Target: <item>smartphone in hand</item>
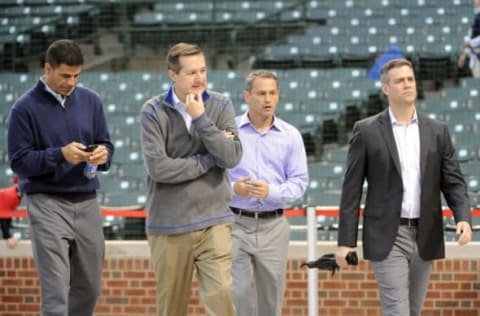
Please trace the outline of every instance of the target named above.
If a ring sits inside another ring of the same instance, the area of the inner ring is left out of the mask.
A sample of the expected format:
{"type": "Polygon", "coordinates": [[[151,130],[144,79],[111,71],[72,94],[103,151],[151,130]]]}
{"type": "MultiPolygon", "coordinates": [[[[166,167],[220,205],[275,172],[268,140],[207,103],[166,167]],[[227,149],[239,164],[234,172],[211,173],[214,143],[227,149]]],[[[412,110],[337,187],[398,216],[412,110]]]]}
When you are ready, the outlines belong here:
{"type": "Polygon", "coordinates": [[[92,152],[99,146],[96,144],[91,144],[87,146],[84,150],[84,151],[88,152],[92,152]]]}

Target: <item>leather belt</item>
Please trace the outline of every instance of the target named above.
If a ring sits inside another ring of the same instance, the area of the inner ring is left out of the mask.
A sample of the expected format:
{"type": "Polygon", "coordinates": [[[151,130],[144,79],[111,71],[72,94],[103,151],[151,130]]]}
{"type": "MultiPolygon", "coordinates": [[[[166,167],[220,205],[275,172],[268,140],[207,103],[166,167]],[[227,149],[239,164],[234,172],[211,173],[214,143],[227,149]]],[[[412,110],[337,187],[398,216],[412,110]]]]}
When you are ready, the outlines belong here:
{"type": "Polygon", "coordinates": [[[258,219],[265,219],[278,217],[283,215],[283,209],[278,209],[270,211],[252,211],[238,208],[234,207],[230,207],[233,213],[234,213],[239,216],[243,216],[258,219]]]}
{"type": "Polygon", "coordinates": [[[400,225],[405,226],[414,227],[418,226],[419,219],[417,218],[400,218],[400,225]]]}

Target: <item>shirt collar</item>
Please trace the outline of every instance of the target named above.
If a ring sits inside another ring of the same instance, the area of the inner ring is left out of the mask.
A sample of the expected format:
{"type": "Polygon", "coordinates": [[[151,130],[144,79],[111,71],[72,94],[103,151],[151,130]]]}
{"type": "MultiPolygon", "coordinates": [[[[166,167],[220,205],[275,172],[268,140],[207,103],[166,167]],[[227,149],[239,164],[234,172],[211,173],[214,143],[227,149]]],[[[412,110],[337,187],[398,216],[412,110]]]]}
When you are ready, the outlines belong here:
{"type": "Polygon", "coordinates": [[[66,97],[61,95],[61,94],[56,93],[54,90],[49,87],[45,80],[45,76],[41,76],[40,80],[41,80],[45,87],[46,91],[50,93],[51,95],[55,97],[55,98],[62,106],[63,108],[65,105],[66,97]]]}
{"type": "Polygon", "coordinates": [[[474,9],[474,13],[477,14],[479,14],[480,12],[480,7],[475,7],[474,9]]]}
{"type": "MultiPolygon", "coordinates": [[[[172,84],[169,89],[165,96],[164,101],[168,104],[175,107],[175,103],[174,96],[175,94],[174,89],[174,85],[172,84]]],[[[202,95],[202,99],[205,104],[210,97],[210,95],[207,90],[205,90],[202,95]]],[[[177,98],[179,101],[178,97],[177,98]]]]}
{"type": "Polygon", "coordinates": [[[179,99],[174,90],[173,88],[172,90],[172,103],[173,107],[177,109],[178,110],[182,111],[186,111],[186,107],[184,103],[179,99]]]}
{"type": "MultiPolygon", "coordinates": [[[[239,128],[243,127],[246,125],[250,125],[253,127],[254,127],[250,120],[248,116],[248,111],[246,111],[240,118],[240,119],[238,123],[239,128]]],[[[270,128],[274,128],[278,130],[282,130],[281,129],[279,122],[279,121],[275,115],[274,114],[273,122],[270,128]]]]}
{"type": "MultiPolygon", "coordinates": [[[[389,115],[392,125],[401,125],[395,117],[392,111],[391,107],[389,107],[388,110],[389,115]]],[[[416,123],[418,120],[416,109],[414,109],[414,113],[412,119],[410,123],[416,123]]]]}

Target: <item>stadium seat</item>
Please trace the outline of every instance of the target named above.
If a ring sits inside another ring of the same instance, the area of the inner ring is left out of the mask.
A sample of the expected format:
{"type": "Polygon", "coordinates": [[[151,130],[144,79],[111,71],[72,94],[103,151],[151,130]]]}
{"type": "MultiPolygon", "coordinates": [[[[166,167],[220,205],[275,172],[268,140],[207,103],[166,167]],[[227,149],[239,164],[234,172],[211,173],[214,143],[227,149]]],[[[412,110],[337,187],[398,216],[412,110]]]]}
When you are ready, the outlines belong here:
{"type": "Polygon", "coordinates": [[[117,175],[122,178],[136,178],[140,180],[144,181],[146,177],[146,170],[144,164],[139,163],[137,164],[119,165],[115,175],[117,175]]]}
{"type": "Polygon", "coordinates": [[[478,78],[470,77],[468,78],[464,78],[460,80],[460,87],[461,87],[465,89],[478,89],[479,87],[479,80],[478,78]]]}
{"type": "Polygon", "coordinates": [[[313,178],[321,178],[325,177],[329,178],[338,177],[343,177],[344,171],[344,164],[340,163],[330,163],[321,162],[317,163],[310,163],[308,167],[309,173],[313,178]]]}
{"type": "MultiPolygon", "coordinates": [[[[458,109],[460,110],[449,111],[446,113],[445,118],[446,122],[450,125],[457,124],[461,124],[466,126],[470,126],[470,129],[472,129],[474,123],[480,122],[480,109],[477,111],[467,111],[463,109],[458,109]]],[[[473,132],[475,131],[471,130],[469,131],[473,132]]]]}
{"type": "Polygon", "coordinates": [[[141,163],[143,159],[141,154],[140,149],[137,150],[124,147],[120,147],[115,150],[115,154],[113,158],[113,162],[119,164],[134,164],[141,163]]]}
{"type": "Polygon", "coordinates": [[[319,101],[315,99],[308,99],[302,101],[299,107],[302,112],[307,113],[311,113],[323,116],[322,117],[324,122],[327,119],[331,119],[338,120],[341,114],[345,110],[345,106],[343,102],[334,100],[330,101],[319,101]]]}
{"type": "Polygon", "coordinates": [[[135,12],[133,23],[138,26],[143,26],[156,25],[166,23],[167,18],[164,13],[160,12],[137,12],[136,14],[135,12]]]}
{"type": "Polygon", "coordinates": [[[473,134],[466,131],[457,133],[450,131],[452,140],[456,150],[458,160],[462,162],[468,161],[476,159],[478,146],[478,135],[473,134]]]}
{"type": "Polygon", "coordinates": [[[8,187],[13,185],[13,172],[8,165],[4,164],[1,164],[0,167],[0,188],[3,188],[8,187]]]}
{"type": "Polygon", "coordinates": [[[313,113],[308,113],[292,112],[294,113],[289,113],[281,118],[288,122],[292,124],[299,129],[301,133],[308,133],[314,135],[318,126],[320,125],[321,121],[321,116],[313,113]]]}
{"type": "Polygon", "coordinates": [[[434,82],[437,90],[441,88],[445,80],[453,78],[452,71],[454,63],[449,53],[441,51],[437,48],[431,49],[430,50],[426,44],[424,51],[426,52],[419,52],[414,62],[416,65],[416,72],[417,80],[426,80],[434,82]]]}
{"type": "Polygon", "coordinates": [[[306,196],[306,204],[309,206],[326,206],[334,208],[338,208],[340,204],[341,192],[335,191],[307,191],[306,196]]]}
{"type": "Polygon", "coordinates": [[[320,176],[309,173],[309,182],[308,186],[307,191],[312,192],[317,192],[324,191],[328,190],[328,181],[329,181],[328,177],[320,176]]]}
{"type": "Polygon", "coordinates": [[[346,163],[347,160],[348,148],[345,147],[326,149],[323,155],[324,160],[328,162],[341,163],[346,163]]]}
{"type": "Polygon", "coordinates": [[[144,193],[128,191],[124,191],[120,192],[110,191],[111,192],[105,193],[103,203],[105,207],[133,209],[142,209],[145,205],[146,198],[144,193]]]}
{"type": "Polygon", "coordinates": [[[292,9],[290,10],[282,11],[280,15],[280,20],[283,22],[290,22],[301,21],[303,18],[303,11],[299,9],[292,9]]]}
{"type": "Polygon", "coordinates": [[[474,160],[474,161],[466,162],[460,163],[461,169],[465,177],[474,176],[476,177],[480,177],[480,161],[478,160],[474,160]]]}
{"type": "Polygon", "coordinates": [[[480,178],[475,176],[471,176],[471,177],[466,178],[467,188],[469,192],[473,192],[478,193],[480,190],[480,178]]]}
{"type": "Polygon", "coordinates": [[[99,191],[104,193],[111,192],[126,192],[133,191],[137,190],[138,184],[138,180],[135,178],[121,178],[114,175],[111,171],[107,174],[100,172],[97,175],[99,179],[100,183],[100,187],[99,191]]]}
{"type": "Polygon", "coordinates": [[[343,176],[342,178],[338,177],[339,178],[330,178],[328,182],[328,190],[331,191],[340,191],[342,190],[343,182],[343,176]]]}
{"type": "MultiPolygon", "coordinates": [[[[480,195],[478,192],[474,193],[475,192],[469,192],[469,196],[470,204],[471,208],[480,208],[480,195]]],[[[477,224],[477,227],[479,227],[480,221],[478,218],[474,217],[472,220],[473,225],[477,224]]],[[[480,240],[479,238],[475,238],[475,237],[471,239],[474,240],[480,240]]]]}
{"type": "MultiPolygon", "coordinates": [[[[155,3],[153,7],[154,11],[169,12],[173,14],[184,11],[191,12],[210,12],[213,8],[214,3],[211,1],[204,1],[188,1],[180,2],[182,1],[174,2],[167,2],[155,3]]],[[[220,1],[218,1],[217,8],[219,5],[220,1]]]]}

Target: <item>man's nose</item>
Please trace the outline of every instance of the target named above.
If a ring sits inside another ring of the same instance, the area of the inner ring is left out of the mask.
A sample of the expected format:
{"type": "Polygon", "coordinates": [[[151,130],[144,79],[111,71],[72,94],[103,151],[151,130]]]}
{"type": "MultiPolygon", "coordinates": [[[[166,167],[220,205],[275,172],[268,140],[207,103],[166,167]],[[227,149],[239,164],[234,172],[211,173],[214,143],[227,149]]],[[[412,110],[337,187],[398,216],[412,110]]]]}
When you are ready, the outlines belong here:
{"type": "Polygon", "coordinates": [[[74,77],[69,77],[67,80],[67,84],[73,86],[76,84],[76,78],[74,77]]]}

